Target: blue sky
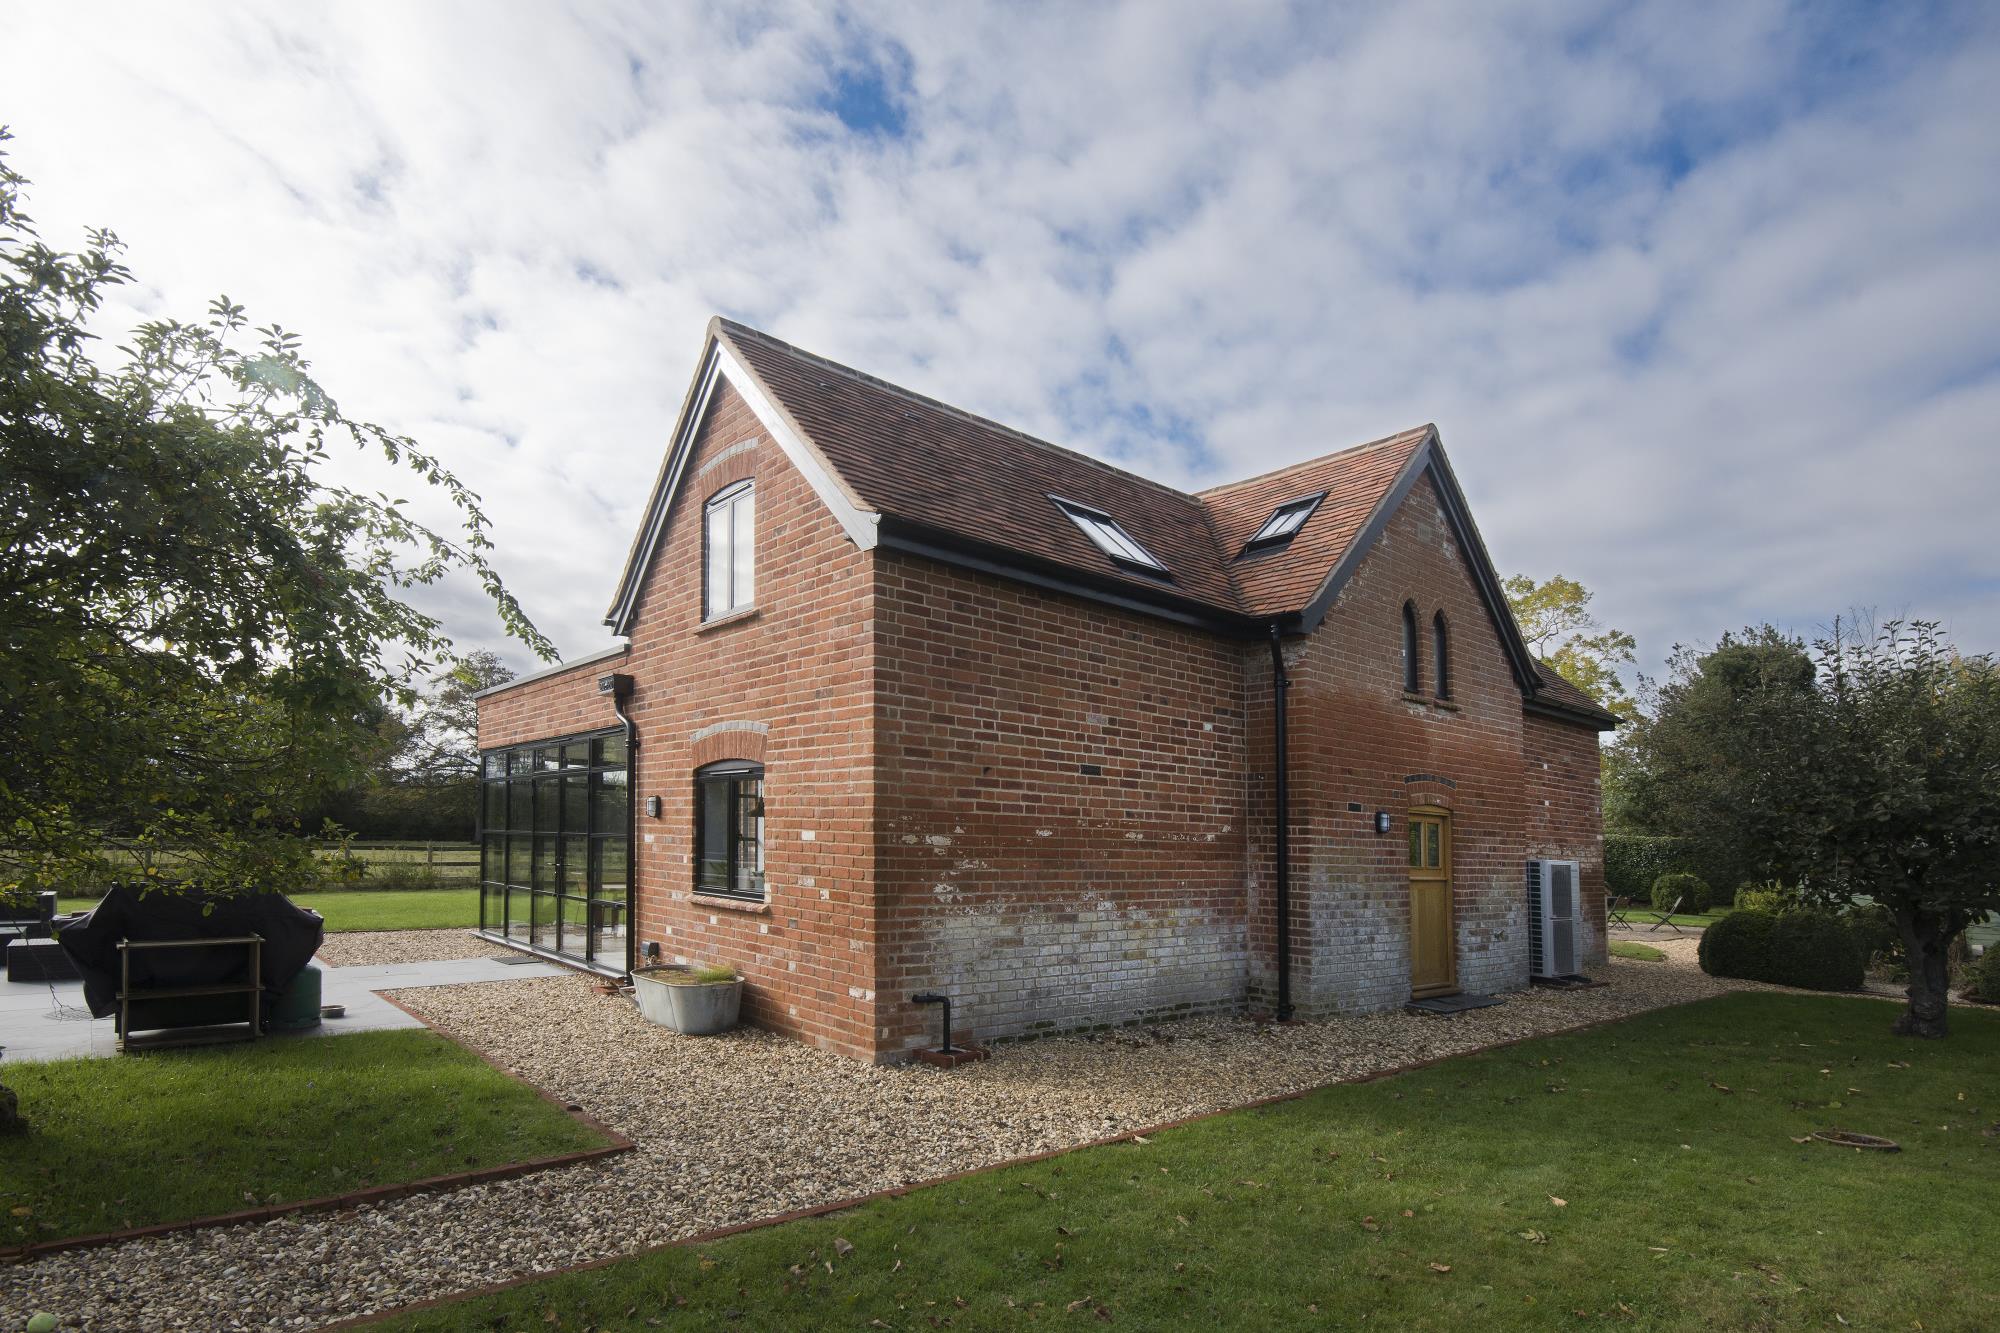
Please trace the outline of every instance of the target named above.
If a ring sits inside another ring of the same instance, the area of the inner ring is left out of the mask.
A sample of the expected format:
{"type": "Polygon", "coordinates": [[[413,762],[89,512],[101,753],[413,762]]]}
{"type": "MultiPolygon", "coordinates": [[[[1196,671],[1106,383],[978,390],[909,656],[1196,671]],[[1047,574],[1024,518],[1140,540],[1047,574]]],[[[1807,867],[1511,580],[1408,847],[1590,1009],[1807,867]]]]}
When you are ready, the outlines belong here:
{"type": "MultiPolygon", "coordinates": [[[[142,279],[108,321],[195,314],[218,291],[299,332],[343,406],[418,436],[486,497],[503,572],[566,653],[588,652],[710,313],[724,312],[849,363],[1175,484],[1200,487],[1436,420],[1502,569],[1583,579],[1605,618],[1636,633],[1649,670],[1674,644],[1766,618],[1806,633],[1857,606],[1942,618],[1969,648],[2000,649],[1994,434],[2000,403],[2000,24],[1991,5],[1578,4],[1222,5],[1136,1],[1095,6],[648,5],[43,6],[10,10],[0,54],[0,109],[51,239],[110,224],[142,279]]],[[[465,644],[500,644],[474,589],[454,585],[433,601],[465,644]]]]}

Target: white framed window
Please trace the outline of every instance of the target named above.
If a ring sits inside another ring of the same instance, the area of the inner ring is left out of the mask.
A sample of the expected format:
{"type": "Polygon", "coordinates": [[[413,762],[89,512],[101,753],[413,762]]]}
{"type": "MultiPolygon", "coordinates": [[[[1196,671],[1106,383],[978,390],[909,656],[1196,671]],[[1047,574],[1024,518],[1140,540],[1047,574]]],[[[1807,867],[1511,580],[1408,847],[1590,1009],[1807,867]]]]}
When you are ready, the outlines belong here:
{"type": "Polygon", "coordinates": [[[1052,495],[1051,499],[1103,553],[1119,564],[1169,577],[1167,567],[1131,536],[1110,516],[1098,510],[1052,495]]]}
{"type": "Polygon", "coordinates": [[[704,509],[704,567],[703,620],[714,619],[754,605],[754,485],[747,480],[724,489],[709,500],[704,509]]]}
{"type": "Polygon", "coordinates": [[[1244,546],[1243,554],[1250,554],[1288,544],[1311,516],[1325,496],[1324,491],[1281,504],[1244,546]]]}

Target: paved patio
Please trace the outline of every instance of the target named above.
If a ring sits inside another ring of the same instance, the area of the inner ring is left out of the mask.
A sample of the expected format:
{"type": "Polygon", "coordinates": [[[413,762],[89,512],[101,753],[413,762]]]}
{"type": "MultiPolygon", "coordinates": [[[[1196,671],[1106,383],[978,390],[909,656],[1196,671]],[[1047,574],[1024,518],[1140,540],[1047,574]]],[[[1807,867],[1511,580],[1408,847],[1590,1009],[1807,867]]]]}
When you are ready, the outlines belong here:
{"type": "MultiPolygon", "coordinates": [[[[322,1004],[346,1006],[346,1014],[299,1035],[334,1035],[363,1031],[423,1027],[423,1023],[375,992],[560,976],[565,970],[542,962],[510,963],[486,957],[439,961],[337,967],[316,959],[322,973],[322,1004]]],[[[87,1019],[85,1007],[81,982],[0,983],[0,1045],[7,1063],[116,1054],[112,1018],[87,1019]]]]}

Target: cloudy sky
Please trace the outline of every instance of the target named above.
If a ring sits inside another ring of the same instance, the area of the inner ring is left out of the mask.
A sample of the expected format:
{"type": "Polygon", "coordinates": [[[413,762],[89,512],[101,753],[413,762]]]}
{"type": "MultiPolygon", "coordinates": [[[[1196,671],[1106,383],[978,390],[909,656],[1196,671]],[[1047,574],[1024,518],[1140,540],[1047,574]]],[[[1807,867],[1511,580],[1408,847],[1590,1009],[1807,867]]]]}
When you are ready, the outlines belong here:
{"type": "MultiPolygon", "coordinates": [[[[1806,631],[1855,605],[1943,618],[1967,647],[2000,650],[2000,457],[2000,12],[1993,5],[1673,3],[944,5],[500,4],[0,5],[0,111],[46,238],[73,243],[86,223],[114,227],[140,280],[111,319],[197,315],[218,291],[295,330],[346,410],[416,435],[486,497],[503,574],[566,655],[608,643],[600,619],[711,312],[726,313],[822,353],[1171,483],[1196,488],[1436,420],[1502,571],[1581,578],[1606,619],[1636,633],[1649,669],[1673,644],[1766,618],[1806,631]]],[[[433,599],[463,644],[501,646],[496,620],[466,588],[433,599]]]]}

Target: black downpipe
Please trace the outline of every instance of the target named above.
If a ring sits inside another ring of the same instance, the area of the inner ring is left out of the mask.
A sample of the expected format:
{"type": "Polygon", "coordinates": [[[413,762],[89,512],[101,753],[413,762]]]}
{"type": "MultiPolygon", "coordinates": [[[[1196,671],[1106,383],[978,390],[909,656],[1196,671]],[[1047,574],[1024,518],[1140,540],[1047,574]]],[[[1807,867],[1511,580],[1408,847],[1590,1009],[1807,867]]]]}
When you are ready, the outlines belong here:
{"type": "Polygon", "coordinates": [[[1290,684],[1283,662],[1280,625],[1274,620],[1270,626],[1270,642],[1273,672],[1274,718],[1276,909],[1276,938],[1278,981],[1276,1021],[1289,1022],[1294,1014],[1291,996],[1289,845],[1289,792],[1287,742],[1287,696],[1290,684]]]}
{"type": "Polygon", "coordinates": [[[627,744],[627,846],[626,859],[627,889],[625,904],[625,971],[629,977],[637,964],[636,890],[639,864],[639,853],[636,824],[639,795],[637,784],[640,738],[635,722],[625,711],[633,688],[633,678],[621,675],[614,677],[612,700],[614,713],[624,727],[627,744]]]}
{"type": "Polygon", "coordinates": [[[911,1003],[919,1005],[937,1004],[942,1006],[942,1044],[936,1049],[943,1054],[954,1054],[956,1049],[952,1042],[952,1030],[951,1017],[952,1003],[949,997],[943,994],[934,992],[922,992],[911,995],[911,1003]]]}

